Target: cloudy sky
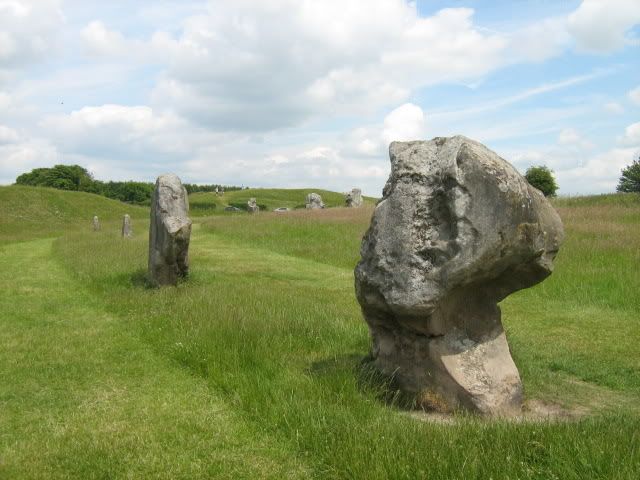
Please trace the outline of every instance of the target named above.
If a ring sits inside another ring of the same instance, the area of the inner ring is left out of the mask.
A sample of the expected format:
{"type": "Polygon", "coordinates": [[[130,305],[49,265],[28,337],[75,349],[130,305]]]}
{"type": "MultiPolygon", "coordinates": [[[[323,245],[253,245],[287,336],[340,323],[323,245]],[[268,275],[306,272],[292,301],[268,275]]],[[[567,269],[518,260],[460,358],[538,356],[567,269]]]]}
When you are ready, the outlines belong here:
{"type": "Polygon", "coordinates": [[[613,192],[622,167],[630,163],[640,151],[640,0],[449,0],[212,0],[208,1],[146,0],[0,0],[0,184],[12,183],[17,175],[33,168],[61,163],[84,165],[100,180],[153,180],[160,172],[173,171],[187,182],[286,187],[320,187],[340,191],[359,185],[369,195],[379,195],[389,171],[388,142],[462,134],[485,143],[523,171],[531,164],[546,164],[556,172],[562,194],[613,192]]]}

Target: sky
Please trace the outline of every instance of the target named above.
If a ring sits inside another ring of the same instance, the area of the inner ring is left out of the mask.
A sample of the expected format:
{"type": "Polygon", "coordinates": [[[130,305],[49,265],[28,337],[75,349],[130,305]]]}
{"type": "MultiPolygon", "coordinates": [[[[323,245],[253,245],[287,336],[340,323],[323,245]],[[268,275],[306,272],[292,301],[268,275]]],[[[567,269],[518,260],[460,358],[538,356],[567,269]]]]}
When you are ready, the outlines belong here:
{"type": "Polygon", "coordinates": [[[63,163],[84,165],[97,179],[153,181],[160,173],[175,172],[184,182],[291,188],[313,187],[339,191],[362,188],[365,194],[379,196],[390,171],[388,145],[391,141],[424,139],[461,134],[484,143],[523,172],[531,165],[545,165],[554,170],[562,195],[614,192],[622,168],[640,154],[640,0],[453,0],[449,1],[361,0],[136,0],[0,0],[0,184],[11,184],[22,172],[63,163]]]}

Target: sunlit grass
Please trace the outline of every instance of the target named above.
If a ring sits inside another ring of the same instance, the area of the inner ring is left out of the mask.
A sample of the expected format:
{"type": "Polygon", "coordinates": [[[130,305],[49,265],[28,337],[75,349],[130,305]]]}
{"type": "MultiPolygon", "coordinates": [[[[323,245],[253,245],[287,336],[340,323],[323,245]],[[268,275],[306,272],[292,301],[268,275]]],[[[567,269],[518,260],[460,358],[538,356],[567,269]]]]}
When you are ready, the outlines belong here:
{"type": "MultiPolygon", "coordinates": [[[[48,472],[41,477],[87,477],[163,476],[167,478],[272,478],[285,477],[332,478],[535,478],[540,479],[637,478],[640,471],[640,353],[638,345],[638,292],[639,205],[573,205],[559,208],[568,234],[553,276],[538,286],[509,297],[501,306],[510,344],[523,379],[527,399],[556,404],[579,418],[565,421],[516,423],[459,416],[450,424],[424,422],[381,400],[379,385],[364,378],[359,362],[368,353],[369,337],[353,292],[353,266],[357,260],[361,236],[368,226],[372,208],[214,217],[195,227],[191,245],[191,277],[176,288],[146,289],[143,280],[147,255],[146,232],[138,230],[133,241],[120,239],[116,231],[70,233],[54,243],[53,262],[45,242],[24,244],[26,250],[13,249],[5,257],[4,272],[30,262],[28,248],[38,249],[43,270],[24,272],[27,282],[22,303],[4,302],[10,313],[6,345],[19,345],[32,334],[18,332],[34,322],[41,328],[30,347],[40,358],[5,363],[5,372],[12,380],[4,389],[5,417],[2,456],[6,472],[48,472]],[[59,430],[45,427],[31,434],[30,423],[51,424],[51,417],[70,424],[54,457],[50,452],[59,430]],[[79,405],[68,398],[99,397],[97,416],[75,415],[79,405]],[[105,393],[104,383],[126,385],[126,402],[105,393]],[[50,385],[65,392],[43,401],[28,397],[50,385]],[[76,339],[87,339],[82,351],[76,341],[56,342],[63,330],[76,328],[76,339]],[[33,374],[60,357],[60,342],[66,347],[63,363],[43,376],[33,374]],[[38,413],[33,420],[20,413],[26,397],[28,408],[38,413]],[[37,294],[47,289],[47,279],[59,286],[51,296],[37,294]],[[120,419],[120,430],[109,430],[109,419],[120,419]],[[76,459],[82,470],[59,458],[76,459]],[[208,409],[226,412],[221,419],[208,409]],[[189,425],[175,432],[174,423],[189,425]],[[44,330],[40,318],[51,319],[44,330]],[[65,369],[79,373],[65,376],[65,369]]],[[[5,273],[4,286],[14,285],[12,276],[5,273]]]]}

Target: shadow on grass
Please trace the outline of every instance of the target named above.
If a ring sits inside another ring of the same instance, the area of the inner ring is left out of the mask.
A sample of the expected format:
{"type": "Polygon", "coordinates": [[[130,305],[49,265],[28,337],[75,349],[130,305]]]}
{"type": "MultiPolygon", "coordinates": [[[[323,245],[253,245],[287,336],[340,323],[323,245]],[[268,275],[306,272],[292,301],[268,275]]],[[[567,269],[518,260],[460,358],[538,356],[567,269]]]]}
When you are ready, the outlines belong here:
{"type": "Polygon", "coordinates": [[[405,410],[425,409],[417,400],[416,396],[403,392],[400,388],[394,376],[385,375],[378,370],[373,363],[373,359],[370,355],[364,357],[360,354],[352,353],[314,362],[308,369],[308,373],[317,377],[333,376],[340,373],[351,372],[356,382],[357,388],[362,394],[375,397],[380,402],[390,407],[405,410]]]}
{"type": "Polygon", "coordinates": [[[147,269],[138,269],[134,273],[130,275],[130,281],[132,286],[139,288],[154,288],[148,281],[147,274],[147,269]]]}

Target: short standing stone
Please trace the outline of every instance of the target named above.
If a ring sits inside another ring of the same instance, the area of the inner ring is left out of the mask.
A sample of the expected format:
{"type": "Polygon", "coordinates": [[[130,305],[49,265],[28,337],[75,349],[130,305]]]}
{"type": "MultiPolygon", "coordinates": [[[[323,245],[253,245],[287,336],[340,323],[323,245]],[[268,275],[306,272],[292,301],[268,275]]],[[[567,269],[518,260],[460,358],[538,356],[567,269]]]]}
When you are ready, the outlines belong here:
{"type": "Polygon", "coordinates": [[[99,231],[100,229],[100,224],[98,216],[94,216],[92,220],[93,231],[99,231]]]}
{"type": "Polygon", "coordinates": [[[324,204],[320,195],[316,193],[309,193],[306,198],[306,208],[309,209],[320,209],[325,208],[325,204],[324,204]]]}
{"type": "Polygon", "coordinates": [[[391,143],[390,150],[392,171],[362,243],[361,260],[355,270],[356,293],[372,337],[372,360],[377,369],[394,378],[401,389],[415,396],[423,406],[445,410],[461,408],[487,414],[513,414],[521,409],[522,387],[518,371],[512,359],[501,322],[499,302],[513,292],[536,284],[552,273],[554,258],[564,237],[562,223],[557,213],[541,193],[530,185],[511,165],[481,144],[461,136],[423,141],[391,143]]]}
{"type": "Polygon", "coordinates": [[[258,205],[257,204],[256,198],[250,198],[247,203],[247,211],[252,214],[257,213],[258,213],[260,209],[258,205]]]}
{"type": "Polygon", "coordinates": [[[151,210],[149,240],[149,253],[148,276],[150,283],[154,285],[175,285],[179,278],[188,276],[188,252],[192,222],[188,216],[188,198],[186,190],[177,176],[173,174],[166,174],[158,177],[151,201],[151,210]]]}
{"type": "Polygon", "coordinates": [[[361,190],[357,188],[353,188],[351,192],[347,193],[345,197],[345,202],[347,207],[354,208],[360,207],[362,204],[362,197],[361,190]]]}
{"type": "Polygon", "coordinates": [[[127,238],[131,238],[133,235],[133,231],[132,229],[130,216],[126,213],[123,218],[122,231],[122,237],[127,238]]]}

